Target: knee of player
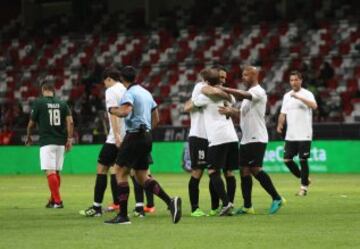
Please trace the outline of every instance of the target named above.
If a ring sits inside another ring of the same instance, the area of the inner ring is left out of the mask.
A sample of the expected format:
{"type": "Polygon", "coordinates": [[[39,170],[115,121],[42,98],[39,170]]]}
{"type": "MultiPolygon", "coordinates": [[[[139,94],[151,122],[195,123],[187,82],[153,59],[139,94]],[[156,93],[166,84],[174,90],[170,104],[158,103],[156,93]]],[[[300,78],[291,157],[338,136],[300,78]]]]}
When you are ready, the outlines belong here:
{"type": "Polygon", "coordinates": [[[209,177],[220,176],[221,176],[220,171],[217,169],[209,169],[208,171],[209,177]]]}
{"type": "Polygon", "coordinates": [[[308,158],[306,157],[301,157],[299,158],[300,162],[307,162],[308,160],[308,158]]]}
{"type": "Polygon", "coordinates": [[[251,176],[251,171],[249,167],[243,167],[240,169],[240,173],[241,177],[251,176]]]}
{"type": "Polygon", "coordinates": [[[259,175],[257,174],[263,169],[260,167],[252,167],[250,170],[252,175],[255,176],[259,175]]]}
{"type": "Polygon", "coordinates": [[[203,171],[201,170],[192,170],[191,172],[191,176],[194,178],[199,179],[202,177],[203,171]]]}
{"type": "Polygon", "coordinates": [[[232,171],[230,170],[224,170],[223,173],[225,177],[233,177],[234,175],[232,171]]]}
{"type": "Polygon", "coordinates": [[[283,161],[284,163],[288,163],[294,160],[291,158],[284,158],[283,161]]]}

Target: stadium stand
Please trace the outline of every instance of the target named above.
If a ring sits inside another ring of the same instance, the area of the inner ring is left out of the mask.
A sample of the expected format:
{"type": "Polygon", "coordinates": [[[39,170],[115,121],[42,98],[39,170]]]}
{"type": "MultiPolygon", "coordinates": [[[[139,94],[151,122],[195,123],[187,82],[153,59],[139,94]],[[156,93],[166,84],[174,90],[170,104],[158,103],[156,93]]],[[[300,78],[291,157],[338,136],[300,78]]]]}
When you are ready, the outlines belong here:
{"type": "Polygon", "coordinates": [[[20,17],[12,20],[0,29],[0,78],[1,124],[11,127],[24,127],[32,100],[39,94],[38,85],[39,80],[45,77],[52,79],[58,90],[58,95],[67,100],[73,108],[76,124],[97,130],[104,129],[105,115],[103,105],[103,87],[101,81],[101,74],[105,66],[113,64],[120,65],[131,64],[137,66],[139,73],[137,80],[150,90],[159,104],[162,125],[184,126],[189,124],[189,117],[181,112],[183,104],[188,98],[201,69],[216,62],[225,65],[229,70],[229,85],[241,88],[241,66],[250,63],[259,66],[261,70],[261,78],[269,95],[269,121],[275,122],[281,103],[281,97],[288,88],[288,75],[291,70],[298,69],[304,72],[307,87],[313,91],[319,103],[319,109],[315,118],[317,122],[333,121],[349,123],[360,120],[360,35],[359,18],[349,6],[344,4],[335,9],[337,1],[313,1],[312,7],[315,13],[312,18],[308,17],[306,9],[300,9],[296,15],[285,20],[266,13],[266,8],[274,8],[269,0],[269,6],[263,6],[264,11],[256,11],[256,1],[247,1],[242,6],[236,6],[236,1],[223,1],[215,8],[211,8],[197,0],[198,7],[190,11],[180,6],[167,13],[163,13],[151,25],[150,29],[141,29],[144,22],[137,17],[141,10],[131,13],[117,12],[110,15],[104,14],[101,6],[95,10],[94,18],[80,24],[73,18],[66,16],[60,16],[34,26],[26,27],[22,25],[20,17]],[[197,19],[199,9],[209,13],[209,17],[202,15],[197,19]]]}

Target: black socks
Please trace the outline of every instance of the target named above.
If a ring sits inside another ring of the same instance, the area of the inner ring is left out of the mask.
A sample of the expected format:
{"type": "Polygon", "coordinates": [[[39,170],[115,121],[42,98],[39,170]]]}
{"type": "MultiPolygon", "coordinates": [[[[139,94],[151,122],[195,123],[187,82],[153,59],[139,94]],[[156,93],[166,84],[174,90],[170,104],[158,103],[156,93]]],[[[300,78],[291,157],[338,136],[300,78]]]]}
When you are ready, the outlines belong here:
{"type": "Polygon", "coordinates": [[[236,180],[235,176],[231,176],[233,175],[225,177],[226,183],[226,188],[230,203],[234,203],[235,194],[236,190],[236,180]]]}
{"type": "Polygon", "coordinates": [[[171,201],[171,199],[167,194],[161,187],[157,181],[153,179],[150,179],[146,181],[144,185],[144,189],[149,191],[149,192],[153,193],[163,200],[168,206],[170,205],[171,201]]]}
{"type": "Polygon", "coordinates": [[[304,160],[300,160],[301,170],[301,185],[304,186],[308,186],[309,184],[309,171],[308,160],[306,159],[304,160]]]}
{"type": "Polygon", "coordinates": [[[128,215],[128,200],[130,191],[128,182],[118,183],[118,196],[120,207],[119,215],[123,217],[127,217],[128,215]]]}
{"type": "Polygon", "coordinates": [[[191,207],[192,212],[194,212],[199,206],[199,185],[200,179],[195,178],[192,176],[189,181],[188,188],[189,195],[191,207]]]}
{"type": "Polygon", "coordinates": [[[111,174],[110,176],[111,182],[110,180],[111,184],[111,188],[113,201],[113,203],[116,205],[120,204],[119,203],[118,199],[117,186],[116,174],[111,174]]]}
{"type": "Polygon", "coordinates": [[[210,180],[218,197],[222,200],[223,204],[224,207],[228,205],[229,201],[229,199],[225,189],[224,183],[220,176],[219,172],[215,172],[210,175],[210,180]]]}
{"type": "Polygon", "coordinates": [[[280,200],[281,198],[279,194],[277,192],[271,180],[271,179],[267,173],[263,171],[259,171],[257,175],[253,176],[260,182],[261,185],[272,198],[274,200],[280,200]]]}
{"type": "Polygon", "coordinates": [[[302,177],[301,176],[301,173],[299,168],[297,164],[292,160],[288,161],[285,162],[285,163],[288,168],[292,174],[298,178],[302,177]]]}
{"type": "Polygon", "coordinates": [[[252,196],[252,187],[253,183],[252,180],[252,176],[248,175],[249,176],[242,176],[241,179],[241,184],[242,194],[244,202],[244,206],[245,208],[249,208],[252,207],[251,194],[252,196]]]}
{"type": "Polygon", "coordinates": [[[96,179],[94,191],[94,202],[100,204],[103,202],[104,195],[107,185],[107,175],[105,174],[97,174],[96,179]]]}

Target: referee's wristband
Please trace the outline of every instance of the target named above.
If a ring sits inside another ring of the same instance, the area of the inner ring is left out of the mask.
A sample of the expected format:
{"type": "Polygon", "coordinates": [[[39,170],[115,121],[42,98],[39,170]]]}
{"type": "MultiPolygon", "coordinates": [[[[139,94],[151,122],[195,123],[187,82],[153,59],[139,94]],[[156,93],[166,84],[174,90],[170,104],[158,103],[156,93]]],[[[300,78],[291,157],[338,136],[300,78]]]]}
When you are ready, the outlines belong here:
{"type": "Polygon", "coordinates": [[[111,111],[113,107],[109,107],[108,110],[108,111],[111,115],[112,113],[111,111]]]}

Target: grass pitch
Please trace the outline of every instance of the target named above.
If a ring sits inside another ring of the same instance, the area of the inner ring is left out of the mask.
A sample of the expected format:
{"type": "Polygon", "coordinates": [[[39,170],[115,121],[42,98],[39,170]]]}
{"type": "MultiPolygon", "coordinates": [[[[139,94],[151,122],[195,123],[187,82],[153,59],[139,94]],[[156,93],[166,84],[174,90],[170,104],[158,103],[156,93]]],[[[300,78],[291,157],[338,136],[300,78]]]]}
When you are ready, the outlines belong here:
{"type": "MultiPolygon", "coordinates": [[[[183,199],[183,217],[179,224],[173,225],[165,206],[160,199],[155,198],[157,212],[144,218],[131,218],[132,225],[104,225],[103,221],[112,217],[112,212],[96,218],[86,218],[79,215],[78,211],[91,205],[95,175],[76,176],[71,174],[63,176],[61,191],[65,206],[63,210],[44,209],[48,194],[45,176],[0,176],[0,248],[12,249],[43,248],[61,249],[74,248],[78,249],[121,248],[192,248],[220,249],[227,248],[299,248],[303,249],[316,248],[360,248],[360,175],[312,175],[312,185],[308,197],[297,197],[293,194],[298,190],[298,182],[288,174],[271,175],[280,193],[287,199],[288,203],[275,215],[267,215],[271,200],[256,181],[254,181],[253,202],[257,214],[252,216],[220,217],[209,217],[193,218],[189,216],[190,208],[187,191],[188,174],[169,175],[161,174],[155,176],[170,195],[180,195],[183,199]]],[[[208,177],[204,175],[201,185],[200,206],[205,211],[209,211],[208,177]]],[[[237,207],[242,204],[240,187],[238,186],[235,203],[237,207]]],[[[106,205],[111,202],[110,183],[104,200],[106,205]]],[[[134,197],[131,191],[129,212],[134,206],[134,197]]],[[[239,178],[236,185],[239,186],[239,178]]]]}

